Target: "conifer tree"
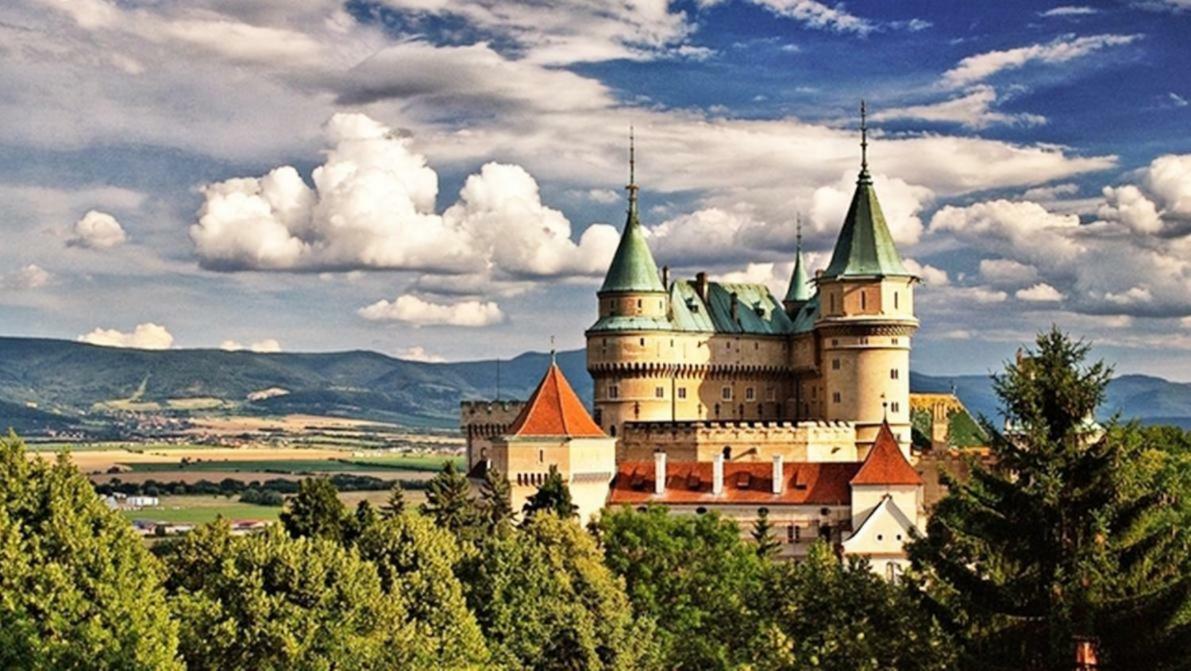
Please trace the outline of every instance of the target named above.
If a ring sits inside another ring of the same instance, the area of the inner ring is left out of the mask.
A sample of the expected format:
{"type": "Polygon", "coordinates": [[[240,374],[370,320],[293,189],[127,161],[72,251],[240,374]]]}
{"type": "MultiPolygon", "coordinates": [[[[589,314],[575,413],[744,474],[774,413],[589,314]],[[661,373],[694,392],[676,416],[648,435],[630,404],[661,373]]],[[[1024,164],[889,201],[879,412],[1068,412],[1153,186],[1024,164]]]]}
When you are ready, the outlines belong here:
{"type": "Polygon", "coordinates": [[[381,516],[385,519],[390,519],[404,513],[406,505],[405,498],[405,493],[401,481],[397,480],[394,483],[390,491],[386,504],[382,508],[381,516]]]}
{"type": "Polygon", "coordinates": [[[514,513],[511,500],[511,489],[507,480],[496,468],[489,468],[485,474],[485,478],[480,490],[480,511],[485,523],[490,530],[495,529],[512,519],[514,513]]]}
{"type": "Polygon", "coordinates": [[[431,517],[441,526],[458,534],[475,523],[477,516],[476,508],[467,478],[456,469],[453,461],[446,461],[442,471],[429,481],[426,492],[426,501],[422,507],[422,512],[431,517]]]}
{"type": "Polygon", "coordinates": [[[755,542],[758,556],[765,558],[776,556],[780,549],[780,542],[773,536],[773,526],[769,519],[767,508],[761,508],[752,530],[752,537],[755,542]]]}
{"type": "Polygon", "coordinates": [[[991,465],[974,464],[969,482],[947,481],[951,492],[934,508],[926,538],[911,546],[912,559],[933,587],[930,598],[964,634],[967,668],[1038,669],[1070,668],[1076,636],[1097,639],[1102,668],[1175,668],[1185,663],[1191,648],[1191,629],[1186,616],[1191,575],[1188,569],[1188,539],[1185,527],[1161,524],[1160,497],[1168,493],[1155,491],[1149,474],[1138,466],[1136,441],[1123,440],[1121,427],[1102,428],[1092,421],[1112,371],[1102,363],[1085,364],[1090,347],[1054,329],[1037,337],[1036,347],[993,378],[1006,423],[1003,431],[985,419],[983,428],[990,439],[991,465]]]}
{"type": "Polygon", "coordinates": [[[527,518],[540,511],[552,511],[560,518],[567,519],[575,516],[578,508],[573,502],[569,489],[555,465],[551,465],[544,481],[523,507],[523,511],[527,518]]]}
{"type": "Polygon", "coordinates": [[[325,538],[343,543],[348,535],[349,517],[345,507],[338,497],[338,491],[328,477],[304,478],[299,484],[299,491],[289,500],[287,510],[280,515],[280,521],[288,533],[293,537],[310,537],[325,538]]]}

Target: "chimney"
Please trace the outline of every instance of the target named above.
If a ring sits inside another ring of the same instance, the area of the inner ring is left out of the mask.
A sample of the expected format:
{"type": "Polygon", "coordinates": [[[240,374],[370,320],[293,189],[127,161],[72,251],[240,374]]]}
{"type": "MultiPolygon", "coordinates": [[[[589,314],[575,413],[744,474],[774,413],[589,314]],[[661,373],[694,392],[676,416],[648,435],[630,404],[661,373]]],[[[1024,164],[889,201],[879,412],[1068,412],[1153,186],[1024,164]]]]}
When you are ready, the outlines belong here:
{"type": "Polygon", "coordinates": [[[708,285],[707,274],[704,272],[700,272],[696,274],[696,291],[704,303],[708,302],[708,285]]]}
{"type": "Polygon", "coordinates": [[[719,495],[723,493],[724,473],[724,458],[723,454],[717,454],[714,458],[713,467],[712,494],[719,495]]]}
{"type": "Polygon", "coordinates": [[[739,320],[739,301],[736,293],[732,292],[730,295],[730,309],[731,319],[737,323],[739,320]]]}
{"type": "Polygon", "coordinates": [[[782,494],[784,487],[784,480],[783,457],[779,454],[775,454],[773,458],[772,494],[782,494]]]}
{"type": "Polygon", "coordinates": [[[654,452],[655,462],[655,482],[654,493],[657,495],[664,495],[666,486],[666,453],[661,451],[654,452]]]}
{"type": "Polygon", "coordinates": [[[670,280],[669,278],[670,270],[667,264],[662,267],[662,284],[664,289],[669,290],[670,286],[670,280]]]}

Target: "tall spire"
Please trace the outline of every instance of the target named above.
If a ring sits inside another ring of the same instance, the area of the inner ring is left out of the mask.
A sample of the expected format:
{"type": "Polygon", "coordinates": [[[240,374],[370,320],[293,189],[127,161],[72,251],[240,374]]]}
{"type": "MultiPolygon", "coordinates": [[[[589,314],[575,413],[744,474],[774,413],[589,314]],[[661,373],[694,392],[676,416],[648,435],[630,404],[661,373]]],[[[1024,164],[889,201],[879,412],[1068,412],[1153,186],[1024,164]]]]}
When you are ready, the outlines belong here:
{"type": "Polygon", "coordinates": [[[635,181],[635,139],[633,129],[630,126],[629,165],[629,182],[625,187],[628,192],[629,204],[626,221],[622,236],[601,288],[599,292],[650,292],[663,293],[665,290],[659,277],[657,266],[648,247],[638,216],[638,186],[635,181]]]}
{"type": "Polygon", "coordinates": [[[790,281],[783,303],[789,312],[802,307],[811,297],[808,278],[802,256],[802,224],[801,213],[799,212],[796,219],[796,258],[790,281]]]}
{"type": "Polygon", "coordinates": [[[868,145],[867,138],[867,110],[865,101],[862,99],[860,105],[860,120],[861,142],[861,169],[859,179],[862,181],[871,179],[868,171],[867,150],[868,145]]]}

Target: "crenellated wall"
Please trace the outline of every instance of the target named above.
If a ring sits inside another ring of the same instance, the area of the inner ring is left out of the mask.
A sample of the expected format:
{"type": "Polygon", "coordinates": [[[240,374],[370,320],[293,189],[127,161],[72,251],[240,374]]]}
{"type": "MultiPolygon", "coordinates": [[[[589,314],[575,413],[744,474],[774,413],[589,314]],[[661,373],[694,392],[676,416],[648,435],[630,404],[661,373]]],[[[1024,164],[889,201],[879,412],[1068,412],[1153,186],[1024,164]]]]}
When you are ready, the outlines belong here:
{"type": "Polygon", "coordinates": [[[515,400],[506,401],[462,401],[460,405],[460,425],[466,439],[466,447],[469,470],[490,452],[493,438],[503,434],[516,419],[525,405],[525,401],[515,400]]]}
{"type": "Polygon", "coordinates": [[[652,460],[654,451],[662,450],[672,460],[709,462],[722,453],[732,461],[749,461],[770,462],[776,454],[791,462],[844,462],[857,461],[861,458],[857,450],[854,425],[847,422],[793,421],[710,421],[648,422],[626,423],[617,446],[617,462],[652,460]]]}

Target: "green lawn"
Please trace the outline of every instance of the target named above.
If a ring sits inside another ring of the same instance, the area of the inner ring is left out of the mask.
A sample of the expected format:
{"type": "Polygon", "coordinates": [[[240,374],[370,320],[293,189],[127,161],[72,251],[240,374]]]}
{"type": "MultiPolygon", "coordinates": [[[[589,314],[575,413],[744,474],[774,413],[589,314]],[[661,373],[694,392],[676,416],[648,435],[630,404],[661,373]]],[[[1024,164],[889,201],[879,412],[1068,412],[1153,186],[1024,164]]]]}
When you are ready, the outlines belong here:
{"type": "Polygon", "coordinates": [[[229,520],[276,520],[283,508],[279,507],[263,506],[238,502],[238,497],[208,496],[195,495],[191,496],[164,496],[160,498],[161,506],[136,510],[120,511],[128,520],[146,520],[155,522],[200,524],[212,521],[221,516],[229,520]]]}
{"type": "Polygon", "coordinates": [[[462,457],[434,456],[414,456],[410,457],[387,455],[374,457],[358,457],[338,459],[288,459],[266,460],[209,460],[191,462],[184,466],[173,463],[136,463],[128,465],[131,470],[137,472],[168,472],[189,471],[208,472],[227,471],[244,472],[309,473],[335,473],[368,470],[390,469],[398,471],[439,471],[446,460],[453,460],[461,469],[464,461],[462,457]]]}

